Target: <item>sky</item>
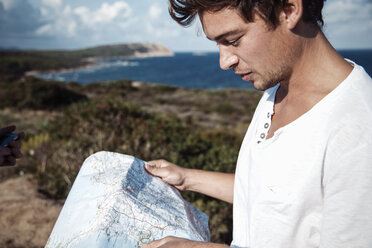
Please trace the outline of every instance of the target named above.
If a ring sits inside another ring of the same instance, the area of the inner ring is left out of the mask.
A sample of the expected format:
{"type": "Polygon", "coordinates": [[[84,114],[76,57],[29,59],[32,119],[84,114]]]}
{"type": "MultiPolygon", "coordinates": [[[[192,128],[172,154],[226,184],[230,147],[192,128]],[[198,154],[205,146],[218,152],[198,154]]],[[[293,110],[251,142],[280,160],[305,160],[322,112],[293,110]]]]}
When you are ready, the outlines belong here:
{"type": "MultiPolygon", "coordinates": [[[[167,0],[0,0],[0,48],[35,49],[77,49],[101,45],[140,42],[153,42],[162,44],[176,52],[183,51],[217,51],[216,44],[206,39],[199,22],[188,28],[181,27],[171,19],[167,11],[168,4],[167,0]]],[[[372,0],[326,0],[323,12],[325,23],[323,31],[336,49],[358,49],[367,48],[372,49],[372,0]]]]}

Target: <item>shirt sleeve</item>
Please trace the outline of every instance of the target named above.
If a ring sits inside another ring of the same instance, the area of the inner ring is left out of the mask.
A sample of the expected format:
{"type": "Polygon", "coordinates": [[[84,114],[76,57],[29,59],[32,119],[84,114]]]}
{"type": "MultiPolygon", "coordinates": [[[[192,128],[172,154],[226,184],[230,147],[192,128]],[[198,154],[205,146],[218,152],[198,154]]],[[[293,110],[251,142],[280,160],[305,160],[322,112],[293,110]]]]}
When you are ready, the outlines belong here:
{"type": "Polygon", "coordinates": [[[350,146],[348,150],[337,151],[329,155],[327,159],[330,163],[324,163],[323,179],[322,183],[324,200],[322,220],[320,248],[337,248],[342,247],[365,248],[372,247],[372,142],[361,144],[354,144],[354,147],[350,146]]]}

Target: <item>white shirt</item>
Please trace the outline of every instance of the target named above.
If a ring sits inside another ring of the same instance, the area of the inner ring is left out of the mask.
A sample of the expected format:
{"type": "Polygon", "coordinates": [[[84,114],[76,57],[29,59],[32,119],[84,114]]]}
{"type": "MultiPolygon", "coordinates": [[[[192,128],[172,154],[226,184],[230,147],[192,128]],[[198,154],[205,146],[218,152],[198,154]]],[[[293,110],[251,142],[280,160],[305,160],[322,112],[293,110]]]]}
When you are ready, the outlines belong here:
{"type": "Polygon", "coordinates": [[[359,247],[372,248],[372,80],[361,66],[354,64],[354,69],[342,83],[307,112],[291,123],[277,130],[272,138],[266,139],[271,122],[276,91],[279,85],[267,90],[262,97],[243,142],[238,159],[234,185],[233,238],[232,247],[267,248],[311,248],[315,247],[328,248],[345,247],[350,248],[359,247]]]}

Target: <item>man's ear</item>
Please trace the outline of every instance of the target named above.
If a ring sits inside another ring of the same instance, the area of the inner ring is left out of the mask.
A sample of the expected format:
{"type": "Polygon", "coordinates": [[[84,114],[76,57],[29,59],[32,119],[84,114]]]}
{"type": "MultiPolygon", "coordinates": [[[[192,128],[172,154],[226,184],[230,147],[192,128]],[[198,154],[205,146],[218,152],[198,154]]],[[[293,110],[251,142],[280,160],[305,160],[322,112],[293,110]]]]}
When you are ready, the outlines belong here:
{"type": "Polygon", "coordinates": [[[303,13],[303,5],[302,0],[288,0],[286,1],[284,0],[283,11],[284,16],[285,20],[284,21],[286,24],[288,28],[288,29],[293,30],[300,21],[302,17],[303,13]]]}

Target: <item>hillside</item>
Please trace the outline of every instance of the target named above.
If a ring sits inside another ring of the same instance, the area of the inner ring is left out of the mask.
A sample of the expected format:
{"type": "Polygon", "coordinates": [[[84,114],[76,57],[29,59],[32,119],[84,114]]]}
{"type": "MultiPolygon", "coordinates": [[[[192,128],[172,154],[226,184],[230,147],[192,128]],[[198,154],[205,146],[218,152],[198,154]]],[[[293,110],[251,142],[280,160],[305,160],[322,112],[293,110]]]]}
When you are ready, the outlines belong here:
{"type": "Polygon", "coordinates": [[[162,45],[158,44],[150,43],[130,43],[132,44],[111,45],[101,46],[75,51],[79,53],[84,57],[138,57],[159,56],[173,56],[173,52],[168,49],[162,45]]]}
{"type": "Polygon", "coordinates": [[[0,50],[0,78],[5,75],[23,75],[25,72],[33,70],[54,70],[64,68],[71,68],[89,65],[90,63],[95,63],[97,58],[124,57],[138,57],[161,56],[172,56],[174,53],[162,45],[151,43],[131,43],[127,44],[123,44],[99,46],[90,48],[75,50],[15,50],[11,51],[7,50],[0,50]]]}

